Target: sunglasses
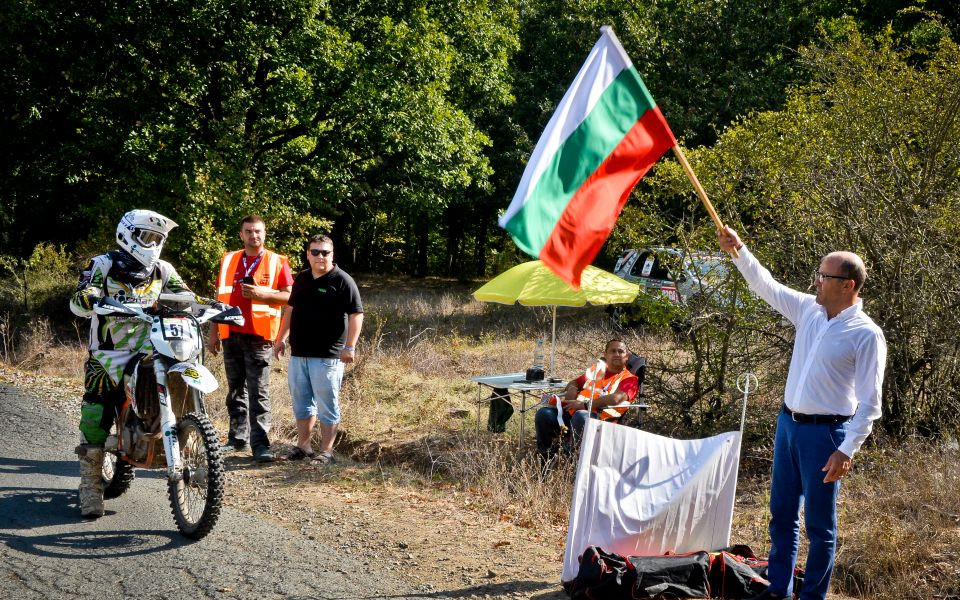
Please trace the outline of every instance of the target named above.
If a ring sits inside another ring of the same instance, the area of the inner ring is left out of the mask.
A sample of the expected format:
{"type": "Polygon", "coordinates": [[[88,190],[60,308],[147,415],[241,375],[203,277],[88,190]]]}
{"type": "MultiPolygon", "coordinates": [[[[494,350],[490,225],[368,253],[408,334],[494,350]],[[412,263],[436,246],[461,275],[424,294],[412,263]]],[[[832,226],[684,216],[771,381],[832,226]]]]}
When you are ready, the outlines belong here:
{"type": "Polygon", "coordinates": [[[320,256],[326,257],[332,254],[334,250],[310,248],[309,251],[310,255],[315,257],[320,256]]]}

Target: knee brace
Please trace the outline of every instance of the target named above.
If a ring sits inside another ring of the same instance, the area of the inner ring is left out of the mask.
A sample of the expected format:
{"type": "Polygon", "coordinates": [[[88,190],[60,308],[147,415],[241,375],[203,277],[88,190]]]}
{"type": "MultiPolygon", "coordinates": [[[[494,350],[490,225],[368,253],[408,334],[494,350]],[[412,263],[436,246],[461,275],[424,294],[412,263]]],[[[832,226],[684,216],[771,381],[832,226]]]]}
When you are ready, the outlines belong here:
{"type": "Polygon", "coordinates": [[[107,437],[111,424],[111,416],[100,399],[93,401],[88,401],[88,396],[86,393],[84,397],[84,402],[81,408],[81,415],[79,428],[87,444],[103,445],[107,437]]]}

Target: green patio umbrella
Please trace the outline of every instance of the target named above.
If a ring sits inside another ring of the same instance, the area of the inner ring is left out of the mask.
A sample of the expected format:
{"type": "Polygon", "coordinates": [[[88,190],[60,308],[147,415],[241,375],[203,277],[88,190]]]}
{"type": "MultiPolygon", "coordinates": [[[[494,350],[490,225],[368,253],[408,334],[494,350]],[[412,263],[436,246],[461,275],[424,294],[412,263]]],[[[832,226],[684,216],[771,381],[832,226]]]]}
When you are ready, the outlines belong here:
{"type": "Polygon", "coordinates": [[[589,265],[582,273],[580,290],[575,290],[557,276],[539,260],[520,264],[495,277],[473,293],[476,300],[506,304],[518,303],[528,306],[553,306],[553,317],[550,371],[552,375],[555,366],[556,306],[583,306],[587,304],[602,305],[633,302],[639,292],[639,286],[629,282],[613,274],[589,265]]]}

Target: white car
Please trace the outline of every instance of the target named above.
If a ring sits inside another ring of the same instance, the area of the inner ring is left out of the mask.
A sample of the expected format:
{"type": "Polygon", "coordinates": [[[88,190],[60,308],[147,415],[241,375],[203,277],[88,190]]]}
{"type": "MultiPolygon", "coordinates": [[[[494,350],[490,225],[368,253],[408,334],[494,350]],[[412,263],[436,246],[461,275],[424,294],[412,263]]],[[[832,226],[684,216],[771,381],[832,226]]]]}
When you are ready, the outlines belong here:
{"type": "Polygon", "coordinates": [[[719,285],[728,275],[730,268],[723,254],[690,253],[674,248],[655,247],[644,249],[626,249],[615,264],[614,273],[624,279],[637,284],[649,291],[659,291],[673,303],[684,304],[699,294],[708,293],[719,285]]]}

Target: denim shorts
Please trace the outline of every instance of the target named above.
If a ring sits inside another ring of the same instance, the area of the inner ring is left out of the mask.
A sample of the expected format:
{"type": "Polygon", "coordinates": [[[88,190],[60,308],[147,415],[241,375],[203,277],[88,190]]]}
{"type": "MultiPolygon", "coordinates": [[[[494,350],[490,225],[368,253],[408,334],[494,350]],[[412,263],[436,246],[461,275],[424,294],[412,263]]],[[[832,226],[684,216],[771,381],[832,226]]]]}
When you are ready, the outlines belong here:
{"type": "Polygon", "coordinates": [[[330,359],[293,356],[290,360],[288,368],[288,380],[292,398],[292,407],[295,418],[301,420],[316,417],[319,422],[325,425],[332,425],[340,423],[339,401],[339,392],[343,375],[344,365],[338,358],[330,359]]]}

